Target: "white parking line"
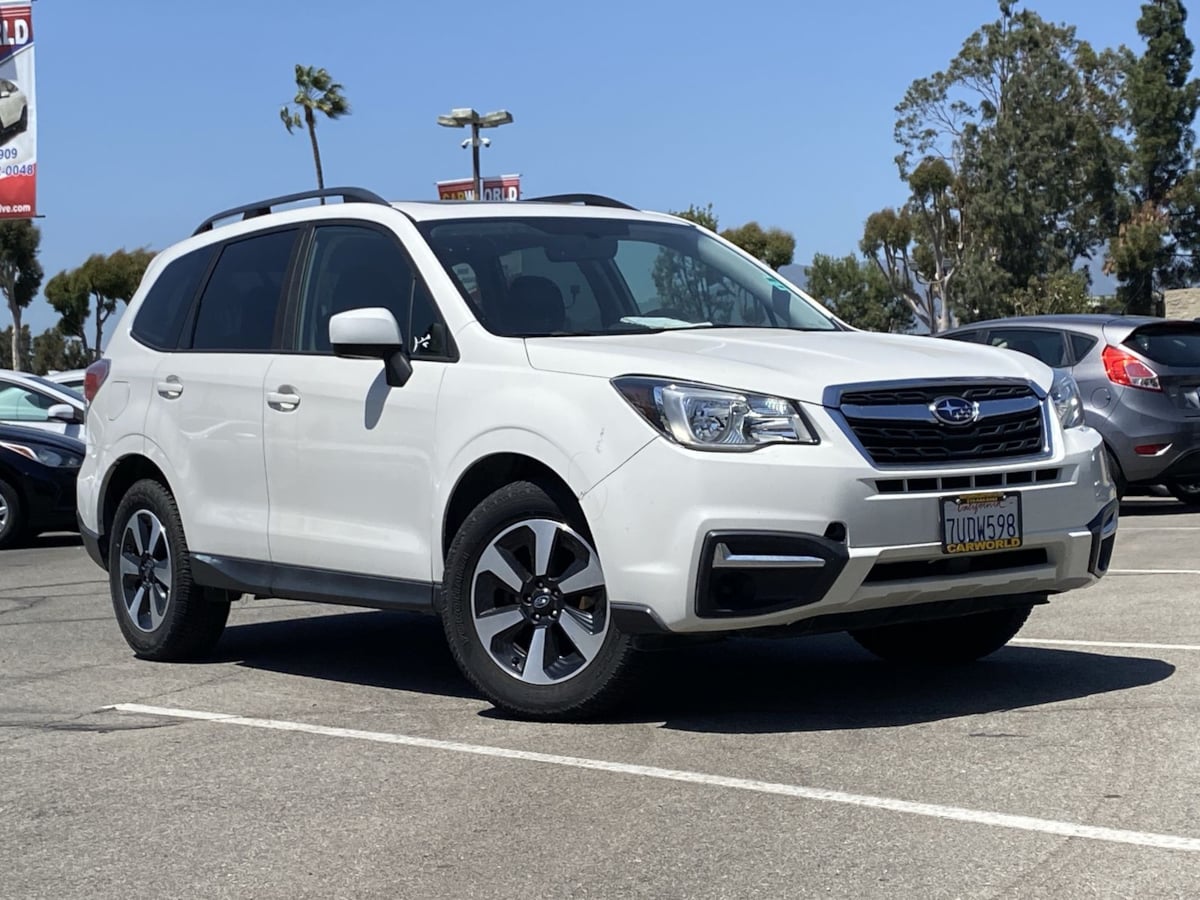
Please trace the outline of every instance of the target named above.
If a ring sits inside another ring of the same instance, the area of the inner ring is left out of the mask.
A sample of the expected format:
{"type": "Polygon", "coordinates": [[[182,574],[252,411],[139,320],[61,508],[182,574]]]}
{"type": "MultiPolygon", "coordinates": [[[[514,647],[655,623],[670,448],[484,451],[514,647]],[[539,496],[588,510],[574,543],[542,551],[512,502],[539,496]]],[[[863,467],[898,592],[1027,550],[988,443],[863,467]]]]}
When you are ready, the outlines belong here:
{"type": "Polygon", "coordinates": [[[1161,849],[1200,852],[1200,839],[1173,835],[1123,830],[1024,816],[916,802],[808,787],[661,768],[471,744],[396,734],[330,727],[290,721],[255,718],[201,711],[130,704],[117,704],[107,708],[129,713],[197,720],[219,724],[294,732],[553,765],[625,775],[709,786],[890,811],[982,825],[1161,849]]]}
{"type": "Polygon", "coordinates": [[[1062,646],[1073,646],[1118,649],[1195,651],[1200,651],[1200,645],[1132,642],[1091,641],[1083,640],[1017,638],[1010,641],[1011,644],[1062,646]]]}
{"type": "Polygon", "coordinates": [[[1107,574],[1119,576],[1148,575],[1200,575],[1200,569],[1109,569],[1107,574]]]}
{"type": "Polygon", "coordinates": [[[1149,526],[1129,526],[1122,523],[1119,527],[1119,532],[1148,532],[1171,531],[1195,531],[1200,530],[1200,526],[1165,526],[1161,527],[1149,526]]]}

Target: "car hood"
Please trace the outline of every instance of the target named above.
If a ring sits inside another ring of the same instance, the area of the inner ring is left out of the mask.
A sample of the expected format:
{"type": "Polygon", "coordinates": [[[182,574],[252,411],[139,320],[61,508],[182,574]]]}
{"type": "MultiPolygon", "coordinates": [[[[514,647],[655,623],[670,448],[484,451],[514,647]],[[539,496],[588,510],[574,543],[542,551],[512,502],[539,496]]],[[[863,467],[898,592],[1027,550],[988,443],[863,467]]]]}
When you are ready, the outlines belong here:
{"type": "Polygon", "coordinates": [[[0,441],[5,441],[24,444],[38,444],[49,448],[82,456],[86,449],[84,442],[69,436],[41,429],[0,423],[0,441]]]}
{"type": "Polygon", "coordinates": [[[1052,370],[1031,357],[1012,351],[922,336],[853,332],[807,332],[767,329],[680,329],[656,333],[587,337],[551,337],[526,339],[528,358],[534,369],[609,378],[625,375],[648,375],[768,393],[811,403],[822,403],[827,386],[920,379],[1015,378],[1033,381],[1048,390],[1052,379],[1052,370]]]}

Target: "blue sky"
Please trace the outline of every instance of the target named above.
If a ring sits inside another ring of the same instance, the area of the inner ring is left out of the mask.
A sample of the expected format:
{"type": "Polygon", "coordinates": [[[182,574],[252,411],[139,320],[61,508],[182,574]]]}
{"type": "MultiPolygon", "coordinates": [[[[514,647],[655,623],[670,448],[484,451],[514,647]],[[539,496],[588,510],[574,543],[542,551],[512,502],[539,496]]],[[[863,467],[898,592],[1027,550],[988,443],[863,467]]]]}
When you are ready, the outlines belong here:
{"type": "MultiPolygon", "coordinates": [[[[470,175],[470,153],[458,147],[463,134],[436,126],[434,117],[454,106],[512,110],[516,122],[490,133],[494,144],[483,152],[484,174],[521,173],[525,195],[569,191],[603,192],[648,209],[675,209],[712,202],[724,227],[755,219],[796,233],[798,263],[818,252],[852,253],[869,212],[904,199],[893,163],[893,109],[909,83],[944,66],[974,27],[997,16],[995,0],[713,2],[700,0],[418,3],[411,0],[247,0],[226,4],[152,0],[43,0],[34,5],[39,115],[39,199],[46,277],[97,252],[145,245],[159,249],[189,234],[203,218],[224,207],[316,186],[307,138],[287,135],[277,115],[291,95],[294,63],[324,66],[344,85],[355,109],[350,118],[318,126],[328,183],[360,184],[393,199],[436,198],[434,181],[470,175]]],[[[1135,42],[1139,4],[1130,0],[1042,0],[1028,5],[1049,19],[1074,23],[1083,37],[1101,46],[1135,42]]],[[[35,334],[52,325],[56,316],[39,297],[26,318],[35,334]]]]}

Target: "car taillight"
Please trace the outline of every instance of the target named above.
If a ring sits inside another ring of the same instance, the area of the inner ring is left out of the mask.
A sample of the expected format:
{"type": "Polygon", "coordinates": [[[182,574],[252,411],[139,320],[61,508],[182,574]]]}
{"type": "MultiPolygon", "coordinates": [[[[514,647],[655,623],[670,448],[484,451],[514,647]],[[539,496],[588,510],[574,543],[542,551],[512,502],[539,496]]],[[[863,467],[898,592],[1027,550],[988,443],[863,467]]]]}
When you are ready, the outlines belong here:
{"type": "Polygon", "coordinates": [[[1112,383],[1152,391],[1162,391],[1157,373],[1144,362],[1131,354],[1114,346],[1105,346],[1102,356],[1107,376],[1112,383]]]}
{"type": "Polygon", "coordinates": [[[106,359],[99,359],[86,369],[83,390],[85,398],[89,403],[94,399],[97,393],[107,378],[111,367],[110,361],[106,359]]]}

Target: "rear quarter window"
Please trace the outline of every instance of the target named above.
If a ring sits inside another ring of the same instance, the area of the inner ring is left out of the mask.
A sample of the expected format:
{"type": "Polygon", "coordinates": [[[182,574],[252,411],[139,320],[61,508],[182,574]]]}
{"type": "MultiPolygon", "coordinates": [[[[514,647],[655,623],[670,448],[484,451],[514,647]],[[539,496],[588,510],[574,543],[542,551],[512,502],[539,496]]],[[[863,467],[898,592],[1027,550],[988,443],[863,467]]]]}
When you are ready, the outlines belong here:
{"type": "Polygon", "coordinates": [[[1138,329],[1126,339],[1125,344],[1150,360],[1171,367],[1200,367],[1200,325],[1172,324],[1147,326],[1138,329]]]}
{"type": "Polygon", "coordinates": [[[1076,362],[1082,361],[1090,352],[1098,342],[1097,338],[1083,334],[1071,333],[1069,336],[1073,355],[1076,362]]]}
{"type": "Polygon", "coordinates": [[[167,265],[146,294],[132,326],[132,336],[140,342],[154,349],[168,351],[175,349],[194,298],[215,251],[215,246],[209,246],[181,256],[167,265]]]}

